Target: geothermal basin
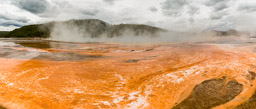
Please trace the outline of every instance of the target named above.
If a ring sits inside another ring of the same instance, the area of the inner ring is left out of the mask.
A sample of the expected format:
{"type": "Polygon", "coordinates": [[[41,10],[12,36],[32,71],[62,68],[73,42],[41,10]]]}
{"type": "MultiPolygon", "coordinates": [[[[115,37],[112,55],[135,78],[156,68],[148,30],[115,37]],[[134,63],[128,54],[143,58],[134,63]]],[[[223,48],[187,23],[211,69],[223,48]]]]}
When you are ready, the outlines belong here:
{"type": "Polygon", "coordinates": [[[130,44],[108,43],[76,43],[52,41],[37,39],[0,39],[0,100],[1,108],[16,109],[110,109],[171,109],[234,109],[253,109],[256,105],[256,94],[255,90],[256,86],[256,55],[255,51],[256,46],[254,41],[216,41],[196,43],[175,43],[153,44],[130,44]]]}

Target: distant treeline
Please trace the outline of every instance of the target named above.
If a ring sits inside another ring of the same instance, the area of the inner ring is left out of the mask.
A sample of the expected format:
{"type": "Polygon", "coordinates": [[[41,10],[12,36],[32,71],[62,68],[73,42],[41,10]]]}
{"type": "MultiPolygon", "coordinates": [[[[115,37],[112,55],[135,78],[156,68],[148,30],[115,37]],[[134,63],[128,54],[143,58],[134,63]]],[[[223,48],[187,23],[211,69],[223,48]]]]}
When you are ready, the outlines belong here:
{"type": "Polygon", "coordinates": [[[40,29],[42,25],[43,24],[40,24],[36,25],[28,25],[14,30],[1,35],[0,36],[3,37],[8,38],[12,37],[21,38],[30,38],[39,37],[44,38],[49,37],[49,31],[44,30],[40,29]]]}
{"type": "Polygon", "coordinates": [[[0,37],[2,37],[8,33],[8,31],[0,31],[0,37]]]}
{"type": "Polygon", "coordinates": [[[124,31],[128,30],[132,32],[136,35],[145,34],[143,33],[152,34],[156,34],[157,32],[161,32],[166,30],[159,28],[146,25],[134,24],[127,24],[111,25],[103,21],[96,19],[84,19],[82,20],[70,20],[62,22],[51,22],[43,24],[28,25],[14,30],[10,32],[6,33],[0,34],[1,37],[10,38],[10,37],[25,38],[33,38],[37,37],[42,38],[46,38],[50,37],[50,33],[53,28],[57,25],[63,25],[70,26],[70,29],[74,28],[79,28],[79,30],[85,31],[87,35],[89,35],[91,37],[98,37],[103,34],[107,35],[109,37],[117,37],[121,35],[124,31]]]}

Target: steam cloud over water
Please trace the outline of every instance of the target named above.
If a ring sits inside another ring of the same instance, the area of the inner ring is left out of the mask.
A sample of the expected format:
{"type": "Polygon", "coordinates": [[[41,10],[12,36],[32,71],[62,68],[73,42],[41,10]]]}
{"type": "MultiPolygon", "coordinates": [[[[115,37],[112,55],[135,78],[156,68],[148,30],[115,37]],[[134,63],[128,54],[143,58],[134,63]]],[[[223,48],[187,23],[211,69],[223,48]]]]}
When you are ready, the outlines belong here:
{"type": "Polygon", "coordinates": [[[200,32],[193,31],[183,32],[171,31],[155,27],[148,26],[146,25],[128,24],[112,25],[99,20],[94,19],[90,19],[88,20],[71,20],[64,22],[55,22],[52,27],[51,30],[50,39],[53,40],[63,41],[78,42],[109,42],[140,43],[167,42],[185,42],[204,41],[213,39],[214,34],[211,32],[200,32]]]}
{"type": "Polygon", "coordinates": [[[159,28],[146,25],[130,24],[126,24],[112,25],[100,20],[94,19],[88,19],[86,20],[71,20],[63,22],[51,22],[50,35],[50,40],[64,41],[73,42],[109,42],[132,43],[150,43],[173,42],[193,42],[210,41],[218,39],[224,37],[246,37],[250,36],[250,33],[241,31],[234,30],[220,31],[216,30],[212,30],[198,29],[198,28],[185,31],[173,31],[159,28]]]}

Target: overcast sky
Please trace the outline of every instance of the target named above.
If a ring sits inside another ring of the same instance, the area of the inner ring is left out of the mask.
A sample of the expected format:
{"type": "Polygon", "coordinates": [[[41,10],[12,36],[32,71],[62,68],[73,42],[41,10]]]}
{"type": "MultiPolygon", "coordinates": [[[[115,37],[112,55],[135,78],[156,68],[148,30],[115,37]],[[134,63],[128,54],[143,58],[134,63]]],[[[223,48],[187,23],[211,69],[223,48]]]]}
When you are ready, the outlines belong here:
{"type": "Polygon", "coordinates": [[[254,29],[256,24],[256,0],[0,0],[0,31],[11,30],[26,25],[46,22],[51,21],[75,19],[88,19],[93,18],[102,20],[112,24],[127,23],[134,23],[151,25],[168,29],[181,31],[186,30],[208,30],[212,29],[225,30],[235,28],[233,29],[245,30],[254,29]]]}

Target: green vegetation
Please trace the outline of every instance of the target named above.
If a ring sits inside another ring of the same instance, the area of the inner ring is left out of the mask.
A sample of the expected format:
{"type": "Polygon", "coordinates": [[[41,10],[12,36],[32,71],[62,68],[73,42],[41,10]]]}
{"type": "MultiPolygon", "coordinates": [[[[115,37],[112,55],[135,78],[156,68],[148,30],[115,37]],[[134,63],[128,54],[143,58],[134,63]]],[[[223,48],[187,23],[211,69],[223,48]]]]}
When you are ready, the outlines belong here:
{"type": "Polygon", "coordinates": [[[44,30],[40,27],[43,25],[27,25],[29,26],[25,26],[18,29],[16,29],[6,34],[4,34],[4,37],[8,38],[10,37],[25,38],[23,37],[30,38],[39,37],[44,38],[49,37],[50,32],[46,30],[44,30]]]}
{"type": "Polygon", "coordinates": [[[74,30],[72,29],[77,28],[79,32],[84,33],[88,36],[91,37],[99,37],[104,34],[108,36],[109,37],[117,37],[122,35],[126,33],[123,32],[127,32],[127,31],[133,35],[139,35],[143,34],[150,35],[155,35],[155,33],[162,31],[166,31],[162,29],[155,27],[145,25],[129,24],[111,25],[103,21],[95,19],[85,19],[83,20],[70,20],[62,22],[51,22],[43,24],[28,25],[14,30],[8,33],[6,33],[1,37],[11,38],[9,37],[24,38],[46,38],[50,37],[50,33],[53,28],[59,28],[66,27],[67,31],[70,30],[74,30]]]}
{"type": "Polygon", "coordinates": [[[9,32],[7,31],[0,31],[0,37],[2,37],[9,32]]]}
{"type": "Polygon", "coordinates": [[[141,35],[150,35],[154,36],[157,32],[164,31],[164,30],[159,28],[146,25],[130,24],[122,24],[118,25],[113,25],[106,29],[108,30],[106,32],[108,37],[116,37],[120,36],[124,34],[128,34],[125,32],[130,32],[134,34],[131,34],[136,36],[141,35]]]}

